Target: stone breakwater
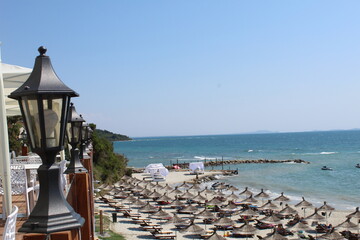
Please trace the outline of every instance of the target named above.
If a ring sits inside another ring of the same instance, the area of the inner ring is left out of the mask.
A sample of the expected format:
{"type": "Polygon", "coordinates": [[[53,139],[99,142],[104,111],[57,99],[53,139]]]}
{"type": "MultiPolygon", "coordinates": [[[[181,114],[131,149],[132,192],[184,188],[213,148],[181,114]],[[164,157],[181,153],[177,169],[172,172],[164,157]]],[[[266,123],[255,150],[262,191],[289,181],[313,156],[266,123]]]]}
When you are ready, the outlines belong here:
{"type": "Polygon", "coordinates": [[[260,159],[256,160],[228,160],[212,161],[214,160],[204,162],[204,165],[207,166],[216,166],[234,164],[258,164],[277,163],[292,163],[307,164],[311,164],[309,163],[311,162],[300,159],[286,160],[273,160],[263,159],[260,159]]]}

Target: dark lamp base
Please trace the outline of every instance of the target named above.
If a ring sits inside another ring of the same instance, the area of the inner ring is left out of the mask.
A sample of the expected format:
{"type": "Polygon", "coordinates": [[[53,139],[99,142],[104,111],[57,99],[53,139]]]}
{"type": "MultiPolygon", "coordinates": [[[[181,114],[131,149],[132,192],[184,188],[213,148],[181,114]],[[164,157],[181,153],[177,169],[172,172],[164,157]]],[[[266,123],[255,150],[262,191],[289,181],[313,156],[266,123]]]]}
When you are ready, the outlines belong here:
{"type": "Polygon", "coordinates": [[[28,219],[19,230],[19,232],[36,233],[49,233],[62,231],[76,229],[80,228],[84,223],[85,220],[77,213],[74,210],[66,200],[62,190],[60,178],[60,166],[56,163],[51,166],[41,165],[38,170],[38,173],[40,185],[40,191],[38,200],[28,219]]]}

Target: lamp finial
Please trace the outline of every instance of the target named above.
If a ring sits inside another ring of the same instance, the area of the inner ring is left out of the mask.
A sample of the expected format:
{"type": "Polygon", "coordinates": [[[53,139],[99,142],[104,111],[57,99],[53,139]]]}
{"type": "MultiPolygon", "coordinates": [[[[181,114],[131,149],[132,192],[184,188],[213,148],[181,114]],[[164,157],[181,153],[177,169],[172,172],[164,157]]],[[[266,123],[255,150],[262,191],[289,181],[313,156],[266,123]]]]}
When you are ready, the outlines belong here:
{"type": "Polygon", "coordinates": [[[38,49],[38,50],[40,54],[40,56],[44,56],[47,50],[44,46],[40,46],[38,49]]]}

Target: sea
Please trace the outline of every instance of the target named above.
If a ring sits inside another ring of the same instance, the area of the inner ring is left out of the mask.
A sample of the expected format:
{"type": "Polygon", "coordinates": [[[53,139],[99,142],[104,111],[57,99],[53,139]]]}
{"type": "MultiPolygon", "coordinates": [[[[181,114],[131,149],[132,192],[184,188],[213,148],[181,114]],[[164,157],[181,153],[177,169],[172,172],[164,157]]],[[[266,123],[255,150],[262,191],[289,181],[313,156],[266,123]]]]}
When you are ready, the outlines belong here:
{"type": "Polygon", "coordinates": [[[309,161],[310,164],[281,163],[267,164],[242,164],[211,167],[207,169],[237,169],[239,174],[234,176],[221,178],[217,181],[224,181],[237,187],[241,190],[247,186],[256,194],[262,189],[274,197],[278,196],[282,192],[291,199],[293,203],[299,202],[302,197],[319,207],[325,200],[330,205],[340,210],[353,210],[360,205],[360,169],[354,166],[360,162],[360,130],[348,130],[346,131],[330,131],[283,133],[249,134],[190,136],[160,137],[151,137],[135,138],[131,141],[119,142],[114,142],[114,151],[125,155],[129,160],[128,165],[132,167],[145,167],[151,163],[161,163],[168,165],[179,162],[196,162],[210,160],[232,160],[236,159],[243,160],[249,159],[253,160],[260,159],[278,160],[299,159],[309,161]],[[324,165],[333,170],[320,170],[324,165]]]}

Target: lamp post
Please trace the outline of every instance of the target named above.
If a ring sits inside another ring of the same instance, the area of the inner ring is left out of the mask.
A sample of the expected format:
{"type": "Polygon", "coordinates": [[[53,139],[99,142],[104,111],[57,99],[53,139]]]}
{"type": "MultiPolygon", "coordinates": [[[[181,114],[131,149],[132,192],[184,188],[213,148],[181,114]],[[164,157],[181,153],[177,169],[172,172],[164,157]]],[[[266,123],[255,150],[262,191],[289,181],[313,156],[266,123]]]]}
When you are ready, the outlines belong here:
{"type": "Polygon", "coordinates": [[[80,154],[80,158],[83,159],[84,159],[84,155],[87,155],[86,150],[86,145],[89,138],[89,124],[85,122],[84,124],[83,122],[81,133],[81,139],[80,154]]]}
{"type": "Polygon", "coordinates": [[[85,151],[88,152],[91,144],[91,140],[93,132],[93,131],[90,126],[91,125],[88,125],[87,130],[87,138],[85,146],[85,151]]]}
{"type": "Polygon", "coordinates": [[[56,156],[64,147],[64,142],[67,116],[69,111],[70,98],[78,96],[78,94],[63,83],[58,77],[54,71],[49,57],[45,55],[46,50],[43,46],[38,49],[40,55],[36,57],[35,64],[32,72],[26,82],[15,91],[11,93],[9,97],[18,100],[28,137],[32,150],[40,156],[42,160],[42,164],[38,170],[40,189],[38,200],[28,219],[19,230],[19,232],[42,233],[49,233],[79,228],[84,224],[84,219],[78,214],[73,209],[67,202],[61,189],[60,178],[61,173],[59,164],[55,163],[56,156]]]}
{"type": "Polygon", "coordinates": [[[79,154],[79,149],[77,148],[81,138],[82,130],[82,125],[85,121],[76,111],[75,106],[71,102],[69,113],[67,124],[67,136],[68,142],[71,146],[72,147],[71,152],[71,158],[70,163],[67,169],[64,173],[68,174],[71,173],[87,172],[87,170],[82,164],[80,161],[79,154]]]}

